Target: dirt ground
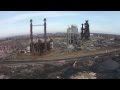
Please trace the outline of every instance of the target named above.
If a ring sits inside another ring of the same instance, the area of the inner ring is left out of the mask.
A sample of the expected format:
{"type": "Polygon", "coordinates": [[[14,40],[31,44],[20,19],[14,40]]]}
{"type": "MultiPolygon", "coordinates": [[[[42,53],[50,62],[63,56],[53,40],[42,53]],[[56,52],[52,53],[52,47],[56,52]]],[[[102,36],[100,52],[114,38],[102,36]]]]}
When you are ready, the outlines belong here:
{"type": "Polygon", "coordinates": [[[18,54],[16,53],[6,59],[7,60],[50,60],[59,59],[63,59],[63,61],[59,62],[49,63],[44,64],[42,63],[30,63],[18,64],[20,63],[14,64],[1,64],[0,62],[0,79],[120,79],[120,67],[114,67],[116,68],[111,70],[111,67],[115,65],[111,65],[112,63],[111,64],[107,63],[107,66],[110,66],[106,69],[101,71],[100,68],[101,68],[100,65],[103,65],[102,69],[106,67],[106,65],[104,65],[104,61],[108,60],[108,61],[112,59],[114,61],[119,64],[120,64],[120,54],[117,56],[111,56],[105,57],[99,58],[101,57],[92,58],[88,58],[84,60],[80,60],[76,63],[75,67],[73,67],[74,61],[68,62],[64,61],[64,57],[65,58],[72,58],[85,56],[98,54],[107,52],[114,51],[115,49],[107,47],[108,48],[102,48],[91,51],[87,50],[82,50],[75,52],[65,52],[57,48],[57,51],[56,49],[46,53],[46,54],[39,56],[33,56],[29,54],[31,53],[22,54],[18,54]]]}
{"type": "MultiPolygon", "coordinates": [[[[109,57],[108,55],[108,57],[96,58],[97,59],[93,58],[84,60],[77,61],[75,67],[73,67],[74,61],[68,62],[65,61],[50,63],[43,64],[39,63],[35,63],[17,64],[1,64],[0,67],[0,78],[3,79],[119,79],[120,77],[120,67],[115,68],[117,69],[111,70],[105,70],[101,71],[97,70],[98,63],[99,64],[101,64],[101,66],[104,61],[111,59],[116,62],[120,64],[120,56],[109,57]]],[[[106,65],[105,66],[106,68],[106,65]]]]}
{"type": "Polygon", "coordinates": [[[106,51],[109,52],[117,50],[117,49],[110,48],[104,49],[106,48],[100,48],[102,49],[97,49],[93,51],[87,51],[89,50],[85,51],[87,50],[82,50],[75,52],[76,51],[72,52],[65,52],[58,49],[59,50],[55,50],[49,51],[48,52],[43,54],[44,55],[31,55],[30,53],[22,54],[16,54],[16,53],[7,58],[7,60],[16,60],[14,61],[19,60],[34,60],[32,59],[37,60],[52,60],[59,59],[72,58],[86,56],[94,55],[102,53],[106,53],[106,51]]]}

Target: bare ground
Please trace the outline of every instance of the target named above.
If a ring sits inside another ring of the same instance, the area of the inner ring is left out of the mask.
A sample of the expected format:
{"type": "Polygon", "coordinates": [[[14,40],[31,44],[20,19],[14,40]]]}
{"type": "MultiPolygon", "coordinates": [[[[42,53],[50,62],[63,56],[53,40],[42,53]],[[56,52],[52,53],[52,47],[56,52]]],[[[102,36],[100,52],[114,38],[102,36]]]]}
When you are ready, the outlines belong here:
{"type": "Polygon", "coordinates": [[[110,56],[103,58],[105,57],[95,59],[93,58],[80,61],[77,61],[76,65],[74,68],[73,65],[74,61],[68,62],[63,61],[59,62],[49,63],[47,64],[35,63],[17,64],[1,64],[0,67],[0,78],[3,79],[58,79],[56,78],[65,79],[119,79],[120,77],[120,67],[116,68],[118,69],[113,70],[99,71],[96,69],[96,65],[99,64],[103,63],[105,61],[110,59],[110,58],[115,61],[115,62],[120,63],[120,56],[108,57],[110,56]]]}

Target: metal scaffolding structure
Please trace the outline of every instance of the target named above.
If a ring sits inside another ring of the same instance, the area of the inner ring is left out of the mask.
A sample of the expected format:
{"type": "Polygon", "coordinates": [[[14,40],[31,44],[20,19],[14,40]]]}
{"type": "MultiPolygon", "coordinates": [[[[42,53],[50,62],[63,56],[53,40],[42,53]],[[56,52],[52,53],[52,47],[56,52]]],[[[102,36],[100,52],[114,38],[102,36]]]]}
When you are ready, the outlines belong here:
{"type": "Polygon", "coordinates": [[[45,44],[44,51],[47,51],[47,35],[46,26],[47,26],[46,22],[46,18],[44,18],[43,22],[44,20],[44,24],[40,25],[33,25],[32,22],[33,22],[31,18],[30,23],[30,38],[31,42],[30,43],[30,52],[33,53],[34,53],[35,50],[34,49],[33,36],[33,26],[44,26],[44,42],[45,44]]]}

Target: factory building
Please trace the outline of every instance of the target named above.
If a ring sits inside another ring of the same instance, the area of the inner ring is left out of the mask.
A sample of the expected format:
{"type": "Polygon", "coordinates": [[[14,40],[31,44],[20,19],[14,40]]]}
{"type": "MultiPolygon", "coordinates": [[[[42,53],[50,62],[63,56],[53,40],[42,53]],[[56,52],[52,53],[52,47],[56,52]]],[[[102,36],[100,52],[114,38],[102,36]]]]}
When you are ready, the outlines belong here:
{"type": "Polygon", "coordinates": [[[78,27],[74,25],[71,25],[71,27],[68,27],[67,32],[67,40],[68,44],[77,44],[78,42],[79,35],[78,32],[78,27]]]}

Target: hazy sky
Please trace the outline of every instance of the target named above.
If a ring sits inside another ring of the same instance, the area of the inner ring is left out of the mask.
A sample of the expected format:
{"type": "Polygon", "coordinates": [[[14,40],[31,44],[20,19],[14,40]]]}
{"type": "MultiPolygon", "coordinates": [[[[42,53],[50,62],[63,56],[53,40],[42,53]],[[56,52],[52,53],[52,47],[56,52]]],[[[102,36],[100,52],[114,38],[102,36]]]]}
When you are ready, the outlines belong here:
{"type": "MultiPolygon", "coordinates": [[[[43,24],[43,19],[46,18],[47,20],[47,31],[48,33],[53,32],[66,32],[67,29],[69,24],[69,26],[73,24],[78,26],[79,31],[80,33],[81,24],[85,22],[85,20],[89,20],[90,28],[90,32],[92,33],[96,32],[101,33],[120,34],[120,11],[0,11],[0,37],[3,37],[15,35],[28,34],[30,33],[30,19],[33,19],[33,24],[43,24]]],[[[33,30],[34,33],[40,32],[38,33],[43,33],[43,27],[34,27],[33,30]]]]}

